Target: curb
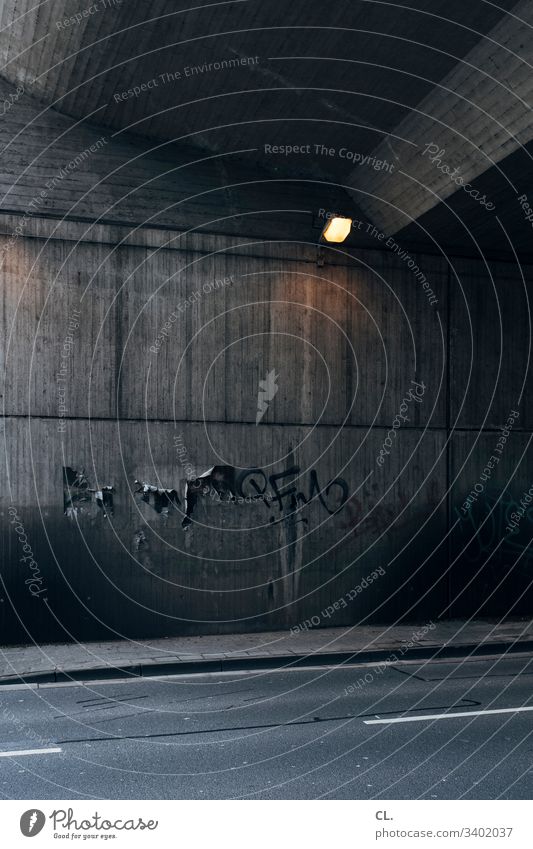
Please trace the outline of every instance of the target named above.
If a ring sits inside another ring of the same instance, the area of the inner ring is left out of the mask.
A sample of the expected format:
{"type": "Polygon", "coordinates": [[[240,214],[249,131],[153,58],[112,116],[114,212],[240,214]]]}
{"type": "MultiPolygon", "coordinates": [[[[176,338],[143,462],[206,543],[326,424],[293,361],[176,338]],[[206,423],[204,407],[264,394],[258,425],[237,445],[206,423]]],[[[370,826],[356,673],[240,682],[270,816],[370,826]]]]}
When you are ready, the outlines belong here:
{"type": "MultiPolygon", "coordinates": [[[[197,661],[168,661],[112,667],[108,666],[85,669],[55,669],[50,671],[0,677],[0,687],[12,684],[37,684],[114,679],[119,677],[146,678],[170,675],[186,675],[211,672],[245,671],[251,669],[279,669],[295,667],[311,667],[325,665],[349,665],[389,659],[401,646],[366,651],[320,652],[315,654],[287,655],[255,657],[227,658],[197,661]]],[[[533,651],[533,639],[524,641],[447,645],[410,648],[408,655],[409,659],[461,658],[468,655],[479,656],[501,653],[511,653],[533,651]]],[[[407,660],[407,652],[404,657],[397,660],[407,660]]]]}

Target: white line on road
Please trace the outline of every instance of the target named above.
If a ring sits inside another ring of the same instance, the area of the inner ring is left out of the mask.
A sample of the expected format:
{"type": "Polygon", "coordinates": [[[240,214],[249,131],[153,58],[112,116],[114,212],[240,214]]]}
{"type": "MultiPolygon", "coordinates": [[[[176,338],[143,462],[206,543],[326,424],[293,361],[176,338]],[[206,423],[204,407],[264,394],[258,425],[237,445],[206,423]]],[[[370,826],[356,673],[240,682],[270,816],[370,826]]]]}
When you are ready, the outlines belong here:
{"type": "Polygon", "coordinates": [[[465,717],[490,715],[533,711],[533,706],[528,707],[520,707],[500,709],[439,714],[414,716],[385,719],[364,720],[364,724],[388,724],[410,722],[429,720],[438,720],[465,717]]]}
{"type": "Polygon", "coordinates": [[[12,751],[8,752],[0,752],[0,757],[10,757],[21,756],[38,755],[56,753],[61,753],[63,749],[59,748],[49,748],[47,749],[21,750],[12,751]]]}

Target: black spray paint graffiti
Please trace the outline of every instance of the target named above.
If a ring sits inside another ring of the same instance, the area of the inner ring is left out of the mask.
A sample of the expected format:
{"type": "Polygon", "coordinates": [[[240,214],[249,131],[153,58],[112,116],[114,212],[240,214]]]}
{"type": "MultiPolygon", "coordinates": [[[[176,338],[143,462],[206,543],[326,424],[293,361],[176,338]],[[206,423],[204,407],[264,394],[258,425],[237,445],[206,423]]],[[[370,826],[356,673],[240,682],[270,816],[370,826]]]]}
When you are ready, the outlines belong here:
{"type": "Polygon", "coordinates": [[[110,486],[104,486],[99,489],[90,488],[84,469],[79,472],[67,466],[63,468],[64,510],[66,516],[73,519],[87,512],[94,499],[97,506],[105,518],[113,515],[113,496],[114,488],[110,486]]]}
{"type": "MultiPolygon", "coordinates": [[[[270,511],[276,511],[268,518],[271,524],[287,520],[300,512],[302,508],[316,499],[329,515],[335,515],[346,503],[349,496],[349,486],[344,479],[338,477],[321,488],[316,470],[310,470],[305,488],[296,487],[296,481],[300,474],[300,466],[293,465],[281,472],[268,475],[260,468],[250,468],[237,473],[233,466],[214,466],[198,477],[185,482],[185,512],[176,489],[166,489],[135,479],[135,494],[166,520],[175,512],[183,516],[182,526],[186,529],[192,522],[192,516],[199,499],[210,497],[220,503],[238,505],[262,501],[270,511]]],[[[84,471],[78,472],[69,467],[64,467],[64,513],[72,519],[84,511],[91,503],[94,496],[98,506],[106,517],[113,515],[113,487],[107,485],[99,490],[91,489],[84,471]]],[[[308,524],[308,519],[300,516],[294,520],[308,524]]]]}
{"type": "MultiPolygon", "coordinates": [[[[330,481],[324,488],[320,486],[316,470],[309,471],[309,481],[306,492],[298,489],[296,485],[290,485],[280,488],[279,483],[284,480],[297,478],[301,467],[294,465],[284,471],[267,476],[263,470],[257,467],[244,470],[237,474],[233,466],[214,466],[197,479],[187,482],[186,495],[186,515],[182,524],[186,529],[192,522],[191,517],[199,498],[211,497],[222,503],[243,504],[258,501],[264,503],[270,511],[277,509],[277,514],[271,515],[269,520],[271,524],[286,520],[297,513],[301,507],[317,499],[330,516],[342,508],[348,499],[349,489],[347,482],[340,478],[330,481]]],[[[308,520],[300,516],[296,520],[307,524],[308,520]]]]}
{"type": "MultiPolygon", "coordinates": [[[[303,506],[317,499],[329,515],[333,515],[343,507],[349,497],[349,487],[346,481],[340,477],[329,482],[324,488],[320,486],[316,470],[310,470],[308,487],[306,493],[295,486],[292,479],[288,486],[280,488],[278,484],[284,480],[297,478],[300,473],[300,466],[294,465],[282,472],[267,476],[263,470],[259,468],[248,469],[241,472],[237,479],[236,484],[237,496],[245,498],[252,493],[255,498],[262,500],[271,510],[273,503],[277,505],[279,515],[285,514],[293,515],[303,506]]],[[[270,517],[270,524],[280,520],[274,515],[270,517]]],[[[300,521],[307,523],[307,519],[300,517],[300,521]]]]}

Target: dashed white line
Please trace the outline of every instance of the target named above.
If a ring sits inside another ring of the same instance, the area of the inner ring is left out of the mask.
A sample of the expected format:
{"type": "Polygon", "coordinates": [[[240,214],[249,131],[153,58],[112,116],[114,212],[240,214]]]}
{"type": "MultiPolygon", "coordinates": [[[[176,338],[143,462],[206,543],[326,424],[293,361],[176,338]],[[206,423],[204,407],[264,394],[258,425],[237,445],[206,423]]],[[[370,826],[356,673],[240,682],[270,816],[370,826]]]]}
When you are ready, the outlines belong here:
{"type": "Polygon", "coordinates": [[[18,750],[7,752],[0,752],[0,757],[11,757],[22,756],[41,755],[45,755],[55,753],[61,753],[63,749],[59,748],[48,748],[46,749],[18,750]]]}

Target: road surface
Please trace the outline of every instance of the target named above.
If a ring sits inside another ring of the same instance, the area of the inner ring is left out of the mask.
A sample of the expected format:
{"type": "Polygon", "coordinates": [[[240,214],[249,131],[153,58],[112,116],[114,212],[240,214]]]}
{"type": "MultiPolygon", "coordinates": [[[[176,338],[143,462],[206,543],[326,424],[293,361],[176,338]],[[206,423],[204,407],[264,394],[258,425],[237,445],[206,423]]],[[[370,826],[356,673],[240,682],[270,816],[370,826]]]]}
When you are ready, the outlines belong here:
{"type": "Polygon", "coordinates": [[[226,799],[230,798],[283,799],[530,799],[533,788],[533,656],[521,654],[490,658],[290,669],[278,672],[266,670],[120,681],[0,689],[0,791],[3,798],[20,799],[226,799]]]}

